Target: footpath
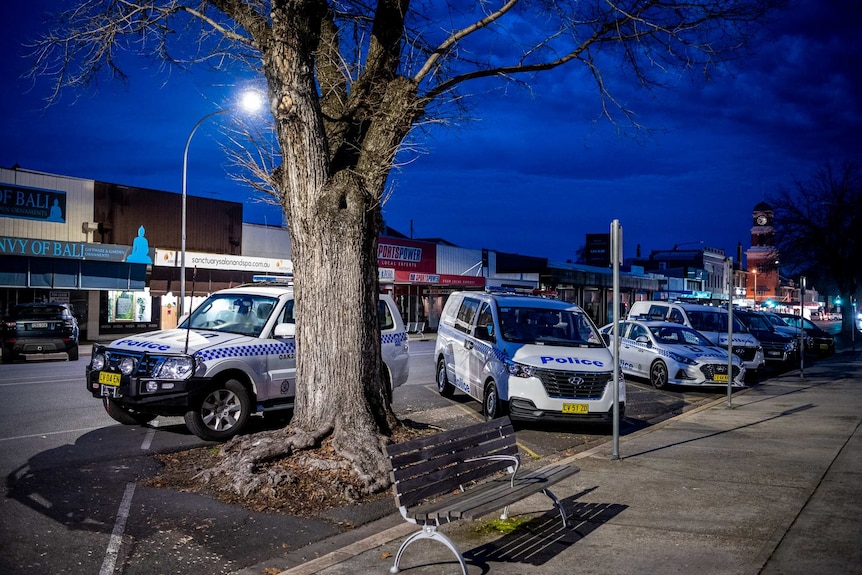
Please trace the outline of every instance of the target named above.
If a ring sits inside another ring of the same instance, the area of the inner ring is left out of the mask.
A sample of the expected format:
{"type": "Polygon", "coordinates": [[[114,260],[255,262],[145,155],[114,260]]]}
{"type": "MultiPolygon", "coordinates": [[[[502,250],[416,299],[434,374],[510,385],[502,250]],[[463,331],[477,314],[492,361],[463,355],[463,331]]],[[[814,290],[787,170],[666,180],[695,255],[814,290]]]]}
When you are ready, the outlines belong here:
{"type": "MultiPolygon", "coordinates": [[[[582,471],[552,488],[570,514],[569,528],[563,528],[547,497],[535,495],[510,508],[510,516],[521,524],[509,534],[493,529],[495,515],[476,522],[458,522],[440,527],[464,553],[470,575],[559,574],[694,574],[698,575],[797,574],[862,574],[862,351],[844,351],[804,369],[790,372],[734,393],[729,404],[726,395],[674,418],[620,438],[618,458],[614,458],[612,441],[566,459],[582,471]]],[[[389,572],[402,539],[419,529],[403,521],[392,503],[393,515],[357,529],[241,572],[245,575],[265,573],[284,575],[360,575],[389,572]]],[[[423,540],[409,546],[401,562],[401,572],[416,575],[460,574],[460,567],[449,550],[437,541],[423,540]]]]}

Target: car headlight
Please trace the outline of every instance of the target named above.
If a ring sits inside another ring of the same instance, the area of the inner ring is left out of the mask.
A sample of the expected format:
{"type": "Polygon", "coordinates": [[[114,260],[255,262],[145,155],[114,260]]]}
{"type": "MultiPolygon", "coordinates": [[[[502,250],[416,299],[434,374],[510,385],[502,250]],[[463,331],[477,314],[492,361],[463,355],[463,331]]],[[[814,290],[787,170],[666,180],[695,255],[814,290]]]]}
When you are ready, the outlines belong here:
{"type": "Polygon", "coordinates": [[[168,357],[153,373],[153,377],[161,379],[186,379],[191,376],[194,370],[194,360],[189,356],[168,357]]]}
{"type": "Polygon", "coordinates": [[[507,368],[509,375],[525,378],[534,376],[534,367],[512,361],[507,361],[507,368]]]}
{"type": "Polygon", "coordinates": [[[795,347],[794,343],[792,342],[789,342],[785,343],[784,348],[785,352],[790,352],[794,351],[795,347]]]}
{"type": "Polygon", "coordinates": [[[688,365],[695,365],[698,363],[690,358],[689,358],[673,352],[668,355],[676,362],[688,365]]]}
{"type": "Polygon", "coordinates": [[[96,371],[99,371],[105,368],[106,362],[106,358],[103,352],[97,352],[92,355],[91,362],[91,368],[96,371]]]}
{"type": "Polygon", "coordinates": [[[134,359],[130,357],[124,357],[120,359],[118,364],[118,368],[123,375],[130,375],[134,371],[136,363],[134,359]]]}

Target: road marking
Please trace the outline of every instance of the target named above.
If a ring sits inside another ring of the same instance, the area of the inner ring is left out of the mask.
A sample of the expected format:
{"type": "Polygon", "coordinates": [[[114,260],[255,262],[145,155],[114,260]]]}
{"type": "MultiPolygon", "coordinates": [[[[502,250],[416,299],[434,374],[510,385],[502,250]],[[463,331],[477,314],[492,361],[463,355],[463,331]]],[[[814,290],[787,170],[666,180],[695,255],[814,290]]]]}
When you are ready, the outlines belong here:
{"type": "Polygon", "coordinates": [[[71,378],[50,380],[46,380],[39,378],[27,378],[27,379],[14,382],[0,383],[0,387],[42,384],[50,384],[55,385],[62,382],[76,382],[80,381],[80,378],[71,378]]]}
{"type": "Polygon", "coordinates": [[[92,427],[90,428],[84,428],[51,432],[39,433],[21,436],[4,438],[0,438],[0,442],[5,441],[26,439],[35,438],[44,438],[48,436],[61,434],[85,432],[101,429],[104,427],[92,427]]]}
{"type": "Polygon", "coordinates": [[[100,575],[112,575],[115,569],[115,565],[117,560],[126,522],[128,518],[132,499],[135,489],[135,483],[127,483],[123,497],[119,507],[115,524],[100,572],[100,575]]]}
{"type": "Polygon", "coordinates": [[[158,420],[153,421],[149,423],[150,428],[147,432],[144,440],[141,446],[141,450],[149,450],[153,439],[156,432],[156,428],[158,427],[158,420]]]}

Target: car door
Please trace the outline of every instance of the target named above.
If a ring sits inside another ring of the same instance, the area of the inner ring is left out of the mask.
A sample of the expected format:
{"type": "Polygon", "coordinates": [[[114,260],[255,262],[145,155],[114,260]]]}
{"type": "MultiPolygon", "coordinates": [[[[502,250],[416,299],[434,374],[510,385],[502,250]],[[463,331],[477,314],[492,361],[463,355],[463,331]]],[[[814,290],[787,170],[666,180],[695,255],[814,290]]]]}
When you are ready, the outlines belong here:
{"type": "Polygon", "coordinates": [[[267,377],[264,383],[258,391],[258,398],[263,400],[295,397],[296,387],[296,352],[295,337],[278,337],[274,336],[275,328],[280,324],[295,324],[294,309],[294,301],[291,297],[285,301],[281,309],[276,312],[275,321],[270,320],[261,337],[261,344],[266,351],[267,363],[267,377]]]}
{"type": "Polygon", "coordinates": [[[632,324],[628,331],[627,336],[623,341],[629,343],[630,348],[629,359],[633,365],[633,371],[641,376],[647,376],[649,371],[649,367],[654,355],[654,351],[650,343],[650,338],[646,328],[638,324],[632,324]]]}
{"type": "Polygon", "coordinates": [[[478,399],[475,381],[479,378],[477,374],[471,372],[471,357],[476,341],[473,335],[474,324],[481,301],[471,297],[465,297],[460,304],[454,323],[455,330],[463,334],[462,345],[454,343],[452,347],[455,373],[455,386],[473,397],[478,399]]]}

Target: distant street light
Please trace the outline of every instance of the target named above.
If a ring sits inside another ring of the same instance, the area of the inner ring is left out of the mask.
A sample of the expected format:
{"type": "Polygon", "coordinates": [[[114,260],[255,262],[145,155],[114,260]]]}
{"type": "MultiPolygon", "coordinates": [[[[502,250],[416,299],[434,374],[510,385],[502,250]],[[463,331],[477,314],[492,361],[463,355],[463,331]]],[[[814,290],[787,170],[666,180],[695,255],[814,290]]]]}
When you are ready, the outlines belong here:
{"type": "Polygon", "coordinates": [[[187,175],[189,146],[194,135],[200,126],[207,120],[215,116],[227,113],[236,107],[240,107],[248,113],[255,113],[262,107],[263,101],[262,95],[255,91],[246,91],[242,96],[237,106],[217,110],[202,117],[194,126],[190,132],[185,144],[183,159],[182,188],[181,248],[181,260],[180,297],[178,317],[182,317],[185,312],[186,274],[186,242],[187,220],[187,175]]]}

